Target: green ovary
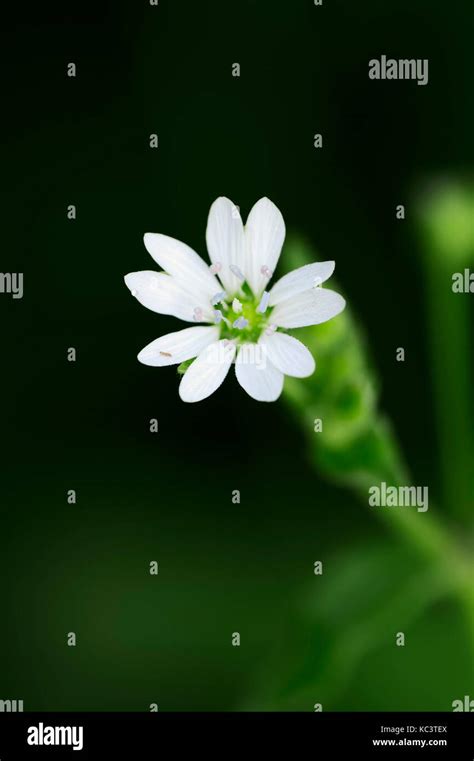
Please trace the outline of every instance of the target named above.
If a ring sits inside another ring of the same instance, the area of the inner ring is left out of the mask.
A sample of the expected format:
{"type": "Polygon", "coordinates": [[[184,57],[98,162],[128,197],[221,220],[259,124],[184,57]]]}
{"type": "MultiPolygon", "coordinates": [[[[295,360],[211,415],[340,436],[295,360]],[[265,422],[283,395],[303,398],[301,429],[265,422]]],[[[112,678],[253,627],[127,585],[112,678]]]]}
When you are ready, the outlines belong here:
{"type": "Polygon", "coordinates": [[[220,336],[221,339],[236,340],[240,343],[257,342],[265,328],[268,326],[271,309],[267,309],[264,315],[263,313],[256,311],[262,299],[246,292],[238,294],[236,297],[242,305],[242,310],[236,313],[232,307],[233,297],[230,301],[228,310],[224,309],[222,304],[218,304],[215,308],[221,310],[223,317],[228,321],[229,325],[223,319],[220,324],[221,331],[220,336]],[[241,317],[245,318],[249,322],[245,327],[240,329],[233,326],[234,322],[241,317]]]}

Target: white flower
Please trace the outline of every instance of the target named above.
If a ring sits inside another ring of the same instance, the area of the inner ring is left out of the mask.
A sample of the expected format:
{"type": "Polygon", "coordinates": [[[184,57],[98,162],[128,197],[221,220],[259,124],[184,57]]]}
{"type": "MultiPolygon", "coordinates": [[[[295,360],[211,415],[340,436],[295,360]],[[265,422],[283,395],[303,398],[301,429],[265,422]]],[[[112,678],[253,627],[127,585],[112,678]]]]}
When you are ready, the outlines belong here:
{"type": "Polygon", "coordinates": [[[138,355],[139,361],[147,365],[162,367],[194,360],[184,373],[179,389],[180,398],[186,402],[196,402],[207,398],[222,384],[233,362],[238,382],[257,401],[275,401],[282,391],[284,375],[307,377],[315,371],[315,362],[309,350],[298,340],[279,329],[291,329],[325,322],[340,313],[345,307],[345,300],[334,291],[319,286],[332,275],[335,265],[332,261],[308,264],[284,276],[268,291],[267,286],[277,265],[285,235],[285,225],[280,211],[268,198],[262,198],[253,207],[244,227],[237,207],[228,198],[220,197],[211,205],[205,237],[212,265],[207,265],[196,252],[182,242],[162,234],[147,233],[144,237],[145,247],[163,271],[141,271],[125,275],[126,285],[141,304],[155,312],[173,316],[190,323],[205,323],[162,336],[149,344],[138,355]]]}

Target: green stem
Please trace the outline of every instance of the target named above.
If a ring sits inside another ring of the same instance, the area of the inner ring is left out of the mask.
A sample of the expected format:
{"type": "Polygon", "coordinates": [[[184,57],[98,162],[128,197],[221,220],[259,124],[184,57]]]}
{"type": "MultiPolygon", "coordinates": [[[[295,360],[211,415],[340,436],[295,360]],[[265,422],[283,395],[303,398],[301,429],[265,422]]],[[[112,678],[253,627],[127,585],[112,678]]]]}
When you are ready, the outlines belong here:
{"type": "Polygon", "coordinates": [[[450,506],[457,518],[463,522],[472,517],[473,496],[472,481],[472,450],[470,416],[469,354],[470,350],[469,327],[469,294],[451,292],[452,270],[437,258],[425,256],[425,264],[427,295],[427,311],[437,426],[438,444],[442,485],[443,504],[450,506]]]}

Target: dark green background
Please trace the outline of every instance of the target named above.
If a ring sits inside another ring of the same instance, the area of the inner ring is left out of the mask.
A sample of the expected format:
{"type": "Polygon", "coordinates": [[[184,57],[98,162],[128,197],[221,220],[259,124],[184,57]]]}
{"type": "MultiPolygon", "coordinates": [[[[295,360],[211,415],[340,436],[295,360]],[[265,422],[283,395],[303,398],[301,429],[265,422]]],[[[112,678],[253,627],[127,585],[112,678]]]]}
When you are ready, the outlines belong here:
{"type": "MultiPolygon", "coordinates": [[[[2,45],[3,163],[4,184],[1,271],[25,272],[24,300],[0,296],[2,333],[1,492],[2,601],[0,699],[23,699],[28,710],[146,710],[153,701],[163,710],[234,710],[248,703],[270,652],[280,649],[282,666],[301,644],[290,635],[302,591],[314,583],[313,561],[323,559],[328,577],[341,552],[363,553],[367,542],[386,542],[385,530],[346,490],[324,482],[308,467],[302,435],[282,402],[266,406],[248,398],[232,377],[205,403],[187,406],[178,399],[176,370],[144,367],[136,361],[136,352],[157,336],[180,327],[176,320],[146,311],[129,296],[122,275],[155,266],[141,243],[144,231],[162,232],[186,241],[204,256],[207,209],[218,195],[228,195],[246,213],[265,194],[281,208],[289,231],[305,234],[322,259],[336,259],[338,283],[364,326],[382,383],[382,405],[390,414],[417,481],[437,490],[430,368],[424,324],[423,287],[410,196],[416,184],[434,176],[462,176],[473,130],[467,100],[472,34],[466,3],[423,0],[312,3],[241,0],[237,2],[160,0],[158,9],[142,2],[22,5],[4,24],[2,45]],[[367,78],[368,60],[381,56],[429,58],[429,85],[412,82],[372,82],[367,78]],[[395,205],[407,205],[407,220],[395,220],[395,205]],[[394,362],[397,346],[406,348],[408,362],[394,362]],[[77,221],[66,220],[66,205],[77,205],[77,221]],[[70,60],[79,67],[76,80],[65,77],[70,60]],[[66,490],[77,489],[77,506],[66,503],[66,490]],[[159,150],[148,148],[149,133],[159,134],[159,150]],[[323,133],[324,150],[312,147],[315,132],[323,133]],[[147,432],[151,417],[159,419],[159,435],[147,432]],[[77,632],[77,648],[65,646],[69,631],[77,632]],[[157,559],[160,576],[148,575],[149,561],[157,559]],[[69,346],[77,348],[77,363],[65,361],[69,346]],[[241,632],[241,648],[230,647],[233,631],[241,632]],[[233,62],[241,63],[241,78],[230,76],[233,62]],[[230,502],[233,489],[241,490],[241,505],[230,502]]],[[[339,697],[324,707],[335,710],[450,709],[451,701],[466,694],[466,638],[455,606],[445,605],[411,632],[411,650],[400,654],[390,634],[339,697]]]]}

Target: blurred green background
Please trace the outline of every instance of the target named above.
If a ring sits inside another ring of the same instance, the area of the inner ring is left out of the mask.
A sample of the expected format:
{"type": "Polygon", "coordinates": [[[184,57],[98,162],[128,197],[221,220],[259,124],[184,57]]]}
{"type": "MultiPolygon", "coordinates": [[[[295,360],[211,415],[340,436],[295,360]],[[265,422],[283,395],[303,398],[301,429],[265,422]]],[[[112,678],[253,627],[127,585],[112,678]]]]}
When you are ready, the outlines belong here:
{"type": "Polygon", "coordinates": [[[311,710],[317,702],[326,710],[451,710],[452,701],[473,693],[474,605],[472,571],[472,295],[451,293],[451,273],[472,264],[471,217],[467,167],[472,166],[472,112],[469,101],[472,29],[470,3],[434,0],[287,2],[241,0],[237,3],[160,1],[157,8],[143,2],[21,5],[1,30],[4,172],[2,272],[25,272],[24,299],[0,295],[3,351],[1,432],[2,600],[0,699],[24,699],[25,710],[148,710],[151,702],[166,710],[311,710]],[[336,259],[336,287],[344,292],[350,308],[332,323],[305,331],[319,366],[313,379],[287,382],[284,399],[266,406],[249,399],[233,378],[206,402],[188,406],[179,401],[175,369],[151,369],[136,362],[137,351],[161,334],[181,327],[176,320],[150,313],[132,299],[122,280],[127,272],[155,267],[141,242],[145,231],[163,232],[183,240],[205,256],[204,232],[209,205],[218,195],[228,195],[246,215],[255,201],[266,194],[282,209],[288,232],[280,273],[310,258],[336,259]],[[430,486],[430,511],[378,511],[367,506],[367,487],[383,480],[430,486]],[[397,58],[429,58],[429,84],[368,80],[368,61],[383,54],[397,58]],[[325,435],[313,433],[313,419],[323,416],[325,435]],[[148,148],[149,133],[159,134],[159,150],[148,148]],[[395,219],[396,204],[406,204],[406,220],[395,219]],[[77,489],[77,505],[67,505],[66,490],[77,489]],[[77,363],[66,362],[67,347],[77,348],[77,363]],[[149,418],[159,419],[159,434],[148,433],[149,418]],[[65,76],[68,62],[77,63],[77,78],[65,76]],[[77,205],[77,220],[66,219],[67,205],[77,205]],[[323,134],[323,150],[313,148],[313,134],[323,134]],[[396,362],[396,347],[405,347],[406,362],[396,362]],[[241,78],[230,76],[233,62],[241,63],[241,78]],[[151,560],[159,561],[159,575],[148,575],[151,560]],[[75,649],[65,643],[71,630],[78,636],[75,649]],[[231,647],[231,634],[241,634],[241,648],[231,647]],[[399,631],[406,635],[405,648],[394,645],[399,631]],[[323,575],[312,573],[315,560],[323,561],[323,575]],[[241,491],[241,505],[231,504],[234,489],[241,491]]]}

